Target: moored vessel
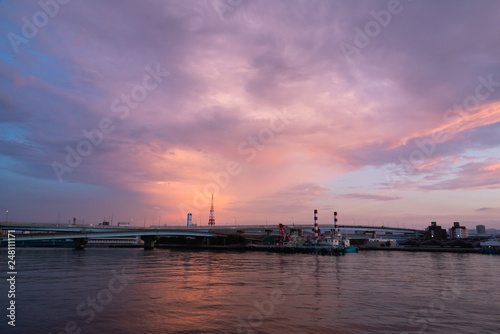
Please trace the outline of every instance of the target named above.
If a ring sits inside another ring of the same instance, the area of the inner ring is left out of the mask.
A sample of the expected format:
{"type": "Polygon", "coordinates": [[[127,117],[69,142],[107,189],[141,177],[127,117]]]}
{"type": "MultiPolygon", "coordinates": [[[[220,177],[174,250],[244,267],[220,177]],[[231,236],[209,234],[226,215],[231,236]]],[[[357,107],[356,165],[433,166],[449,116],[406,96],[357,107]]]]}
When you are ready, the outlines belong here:
{"type": "Polygon", "coordinates": [[[498,238],[493,238],[495,239],[491,239],[481,242],[480,244],[481,248],[480,252],[484,254],[500,254],[500,239],[498,238]]]}

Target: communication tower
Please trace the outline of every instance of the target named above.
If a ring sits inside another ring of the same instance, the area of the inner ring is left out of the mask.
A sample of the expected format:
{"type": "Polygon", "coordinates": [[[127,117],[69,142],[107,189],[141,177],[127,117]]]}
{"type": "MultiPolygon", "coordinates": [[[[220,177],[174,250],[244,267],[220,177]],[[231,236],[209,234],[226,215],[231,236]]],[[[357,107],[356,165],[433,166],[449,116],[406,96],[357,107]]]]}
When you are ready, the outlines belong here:
{"type": "Polygon", "coordinates": [[[213,194],[212,193],[212,198],[210,212],[209,218],[208,225],[211,226],[215,225],[214,210],[213,198],[213,194]]]}

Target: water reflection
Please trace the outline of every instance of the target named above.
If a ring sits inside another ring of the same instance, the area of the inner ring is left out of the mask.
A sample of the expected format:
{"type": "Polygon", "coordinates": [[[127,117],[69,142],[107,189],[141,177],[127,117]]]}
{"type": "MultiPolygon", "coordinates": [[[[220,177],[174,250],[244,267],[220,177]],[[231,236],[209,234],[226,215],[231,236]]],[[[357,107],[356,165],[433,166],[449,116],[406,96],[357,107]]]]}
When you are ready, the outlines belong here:
{"type": "MultiPolygon", "coordinates": [[[[142,249],[88,249],[83,252],[61,249],[18,249],[17,259],[19,263],[18,287],[21,294],[17,297],[19,321],[15,333],[32,333],[34,328],[41,332],[63,333],[68,322],[75,322],[83,333],[109,332],[188,333],[254,332],[259,333],[289,332],[344,333],[381,333],[418,332],[424,322],[427,331],[436,332],[471,333],[498,331],[499,293],[495,288],[500,273],[499,264],[500,258],[475,254],[459,254],[387,252],[365,252],[343,256],[318,256],[303,254],[282,254],[249,252],[237,253],[157,250],[145,253],[142,249]],[[88,322],[88,315],[81,317],[76,308],[90,298],[98,298],[100,291],[108,289],[114,273],[123,271],[133,276],[133,281],[120,292],[112,293],[112,300],[95,312],[95,318],[88,322]],[[459,292],[451,299],[451,286],[459,292]]],[[[3,334],[5,327],[0,327],[3,334]]]]}

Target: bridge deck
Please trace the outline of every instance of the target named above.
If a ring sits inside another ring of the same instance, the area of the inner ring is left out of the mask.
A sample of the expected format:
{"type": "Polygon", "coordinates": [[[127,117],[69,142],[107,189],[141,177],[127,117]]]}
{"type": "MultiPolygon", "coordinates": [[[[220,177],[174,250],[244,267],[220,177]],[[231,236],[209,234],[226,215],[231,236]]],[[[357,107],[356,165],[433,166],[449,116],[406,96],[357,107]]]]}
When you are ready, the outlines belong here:
{"type": "Polygon", "coordinates": [[[208,233],[200,233],[178,232],[155,231],[143,232],[139,233],[138,232],[127,232],[109,232],[79,233],[63,233],[51,234],[53,233],[37,234],[34,235],[30,234],[16,235],[15,240],[18,241],[43,240],[59,240],[64,239],[87,238],[107,238],[120,237],[151,236],[155,236],[159,237],[164,236],[179,236],[202,237],[214,237],[216,234],[208,233]]]}
{"type": "MultiPolygon", "coordinates": [[[[35,240],[87,238],[107,238],[133,236],[180,236],[203,237],[214,237],[217,235],[245,234],[249,235],[260,234],[265,234],[279,231],[279,225],[239,225],[233,226],[229,225],[192,227],[182,226],[157,226],[145,228],[133,227],[120,227],[77,225],[39,224],[34,223],[30,224],[22,223],[5,223],[0,225],[0,230],[7,230],[36,232],[49,232],[47,233],[41,233],[16,235],[16,240],[20,241],[35,240]]],[[[339,231],[352,232],[356,234],[350,234],[351,237],[360,238],[368,238],[364,233],[383,232],[384,237],[407,238],[422,234],[423,230],[408,229],[404,228],[344,225],[339,225],[339,231]]],[[[288,229],[303,230],[305,231],[314,229],[313,224],[284,225],[288,229]]],[[[334,228],[334,224],[320,224],[320,230],[329,230],[334,228]]]]}

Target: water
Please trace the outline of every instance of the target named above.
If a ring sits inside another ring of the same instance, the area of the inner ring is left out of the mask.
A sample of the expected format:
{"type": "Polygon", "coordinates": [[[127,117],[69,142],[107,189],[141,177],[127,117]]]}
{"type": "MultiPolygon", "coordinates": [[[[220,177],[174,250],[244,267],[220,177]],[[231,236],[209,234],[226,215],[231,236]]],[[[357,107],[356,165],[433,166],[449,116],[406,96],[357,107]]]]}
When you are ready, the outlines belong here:
{"type": "Polygon", "coordinates": [[[18,248],[16,252],[17,277],[16,288],[16,328],[7,325],[6,248],[0,249],[2,278],[0,297],[3,312],[0,333],[277,333],[500,333],[500,293],[497,282],[500,275],[500,256],[474,254],[389,252],[385,251],[368,251],[342,256],[319,256],[304,254],[284,254],[253,252],[225,252],[124,249],[90,249],[75,251],[70,249],[18,248]]]}

